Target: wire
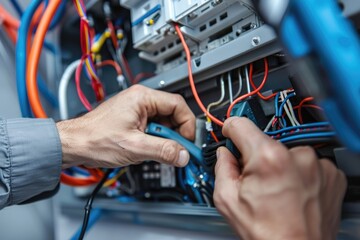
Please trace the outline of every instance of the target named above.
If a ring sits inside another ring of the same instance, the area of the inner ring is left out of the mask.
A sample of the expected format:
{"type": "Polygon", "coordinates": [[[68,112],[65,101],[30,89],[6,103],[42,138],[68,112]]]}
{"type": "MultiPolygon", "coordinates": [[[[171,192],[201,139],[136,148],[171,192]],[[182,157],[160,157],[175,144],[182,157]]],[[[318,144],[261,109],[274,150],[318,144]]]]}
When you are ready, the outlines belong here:
{"type": "Polygon", "coordinates": [[[195,99],[197,103],[200,108],[205,114],[208,117],[216,124],[220,126],[223,126],[223,122],[215,117],[210,113],[207,111],[198,94],[196,88],[194,81],[192,72],[191,57],[190,51],[186,43],[183,35],[178,25],[176,24],[174,25],[177,33],[182,43],[184,50],[186,54],[188,69],[189,76],[189,80],[192,92],[195,99]]]}
{"type": "Polygon", "coordinates": [[[232,84],[231,73],[229,70],[228,75],[228,82],[229,98],[231,104],[233,101],[233,95],[232,84]]]}
{"type": "Polygon", "coordinates": [[[108,187],[112,185],[124,174],[128,171],[128,168],[124,168],[122,169],[112,178],[106,181],[103,186],[106,187],[108,187]]]}
{"type": "MultiPolygon", "coordinates": [[[[281,117],[282,116],[284,107],[287,101],[292,97],[296,96],[297,95],[293,92],[291,93],[285,97],[280,106],[277,117],[281,117]]],[[[281,93],[280,94],[281,96],[281,93]]]]}
{"type": "Polygon", "coordinates": [[[211,108],[217,106],[221,104],[225,97],[225,87],[223,75],[221,75],[220,81],[220,85],[221,93],[220,98],[216,101],[212,103],[210,103],[207,107],[207,112],[210,112],[211,108]]]}
{"type": "Polygon", "coordinates": [[[21,22],[18,33],[18,40],[16,44],[16,81],[17,85],[18,97],[23,118],[24,117],[31,117],[32,114],[28,100],[28,97],[26,85],[26,75],[27,67],[26,69],[27,61],[27,42],[28,34],[32,18],[38,8],[42,2],[42,0],[34,0],[30,2],[28,7],[25,11],[21,19],[21,22]]]}
{"type": "Polygon", "coordinates": [[[210,131],[210,133],[216,143],[220,142],[219,141],[217,137],[214,132],[215,131],[210,131]]]}
{"type": "MultiPolygon", "coordinates": [[[[262,89],[266,82],[268,75],[269,68],[268,67],[268,62],[266,58],[264,58],[264,62],[265,68],[263,80],[259,87],[252,91],[246,94],[241,96],[233,101],[229,107],[227,113],[227,117],[229,118],[231,114],[231,112],[234,106],[239,102],[255,94],[256,94],[262,89]]],[[[253,73],[253,64],[250,64],[249,77],[251,80],[253,73]]]]}
{"type": "Polygon", "coordinates": [[[73,62],[67,67],[62,76],[59,85],[58,93],[58,97],[60,116],[60,120],[64,120],[69,118],[68,113],[67,94],[67,90],[70,80],[81,61],[82,60],[76,60],[73,62]]]}
{"type": "Polygon", "coordinates": [[[89,218],[91,211],[92,206],[94,198],[95,198],[99,191],[103,186],[108,177],[112,171],[112,169],[108,169],[104,175],[101,180],[96,186],[92,193],[89,197],[84,209],[85,209],[84,220],[83,218],[83,223],[80,234],[78,239],[81,240],[83,239],[89,222],[89,218]]]}
{"type": "Polygon", "coordinates": [[[29,64],[27,71],[27,90],[31,108],[32,108],[34,115],[39,118],[46,118],[47,116],[41,104],[38,91],[36,78],[41,50],[44,40],[46,33],[52,18],[62,0],[52,0],[49,4],[45,11],[43,16],[40,22],[33,41],[33,45],[30,51],[28,62],[29,64]]]}
{"type": "MultiPolygon", "coordinates": [[[[88,230],[94,226],[96,222],[100,219],[104,212],[103,210],[99,208],[94,208],[96,209],[93,209],[91,214],[89,218],[88,226],[87,228],[88,230]]],[[[77,230],[75,234],[69,239],[73,240],[78,240],[80,236],[82,228],[81,226],[81,228],[77,230]]]]}
{"type": "MultiPolygon", "coordinates": [[[[250,93],[251,91],[250,85],[250,81],[248,68],[249,67],[245,66],[245,73],[246,81],[247,85],[246,83],[247,87],[247,92],[250,93]]],[[[254,89],[256,89],[255,87],[254,89]]]]}
{"type": "MultiPolygon", "coordinates": [[[[261,95],[263,94],[259,92],[256,94],[262,99],[265,101],[267,101],[271,99],[276,96],[277,93],[274,93],[268,96],[261,95]]],[[[253,89],[256,89],[256,84],[255,86],[254,81],[252,75],[251,76],[249,79],[249,81],[253,89]]]]}
{"type": "Polygon", "coordinates": [[[303,104],[304,106],[304,103],[311,101],[315,100],[314,99],[313,97],[308,97],[304,99],[303,99],[298,106],[298,115],[300,123],[303,123],[302,112],[301,113],[302,107],[303,104]]]}
{"type": "Polygon", "coordinates": [[[117,62],[116,62],[112,60],[105,60],[99,63],[96,63],[96,67],[110,66],[114,67],[115,71],[116,69],[117,75],[122,75],[122,72],[120,67],[117,62]]]}
{"type": "Polygon", "coordinates": [[[317,122],[315,123],[303,124],[299,126],[295,126],[289,127],[274,131],[268,132],[266,132],[266,134],[271,135],[275,135],[282,134],[282,133],[294,130],[310,128],[328,127],[329,127],[329,123],[327,122],[317,122]]]}
{"type": "Polygon", "coordinates": [[[21,7],[17,1],[15,0],[10,0],[10,1],[18,15],[20,18],[23,14],[23,11],[21,7]]]}
{"type": "Polygon", "coordinates": [[[78,65],[76,70],[75,77],[76,87],[77,93],[81,102],[88,112],[92,110],[92,107],[90,103],[81,89],[80,82],[81,77],[81,73],[85,59],[83,57],[80,61],[79,65],[78,65]]]}
{"type": "Polygon", "coordinates": [[[291,141],[299,140],[303,139],[316,138],[322,137],[320,138],[327,137],[332,137],[336,136],[335,132],[326,132],[322,133],[312,133],[304,134],[293,136],[283,138],[279,140],[279,141],[283,143],[291,141]]]}

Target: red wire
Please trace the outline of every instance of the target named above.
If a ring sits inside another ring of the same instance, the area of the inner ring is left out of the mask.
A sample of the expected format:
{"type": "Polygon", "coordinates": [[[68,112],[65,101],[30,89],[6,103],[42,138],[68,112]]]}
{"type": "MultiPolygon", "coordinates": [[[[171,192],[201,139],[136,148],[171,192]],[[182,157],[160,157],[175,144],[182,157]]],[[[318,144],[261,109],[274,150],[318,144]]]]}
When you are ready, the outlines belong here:
{"type": "Polygon", "coordinates": [[[208,117],[216,124],[222,127],[223,126],[223,122],[215,117],[210,113],[207,110],[199,97],[194,81],[192,71],[191,60],[191,56],[190,51],[186,43],[183,35],[178,25],[174,24],[175,28],[178,35],[182,43],[184,50],[186,54],[188,69],[189,77],[189,81],[193,95],[197,103],[200,108],[205,114],[208,117]]]}
{"type": "Polygon", "coordinates": [[[114,67],[114,68],[119,76],[120,74],[121,76],[122,72],[120,66],[115,61],[111,60],[105,60],[101,62],[96,64],[97,67],[110,66],[114,67]]]}
{"type": "Polygon", "coordinates": [[[108,20],[107,23],[108,27],[110,31],[112,41],[115,48],[116,50],[118,47],[118,43],[115,31],[115,28],[111,20],[108,20]]]}
{"type": "MultiPolygon", "coordinates": [[[[277,93],[274,93],[268,96],[261,95],[263,94],[259,92],[256,94],[262,99],[266,101],[270,100],[271,99],[277,95],[277,93]]],[[[253,77],[251,73],[251,76],[249,76],[250,83],[253,89],[256,89],[257,88],[253,80],[253,77]]]]}
{"type": "MultiPolygon", "coordinates": [[[[269,67],[268,69],[268,62],[266,58],[264,58],[264,63],[265,67],[264,76],[263,80],[259,87],[254,90],[251,92],[241,96],[233,101],[229,107],[227,112],[227,116],[229,119],[232,110],[235,105],[239,102],[247,98],[256,94],[262,89],[266,82],[267,80],[269,67]]],[[[249,78],[252,79],[253,71],[253,64],[250,64],[249,74],[249,78]]]]}
{"type": "Polygon", "coordinates": [[[308,97],[304,99],[303,99],[298,106],[298,117],[301,124],[303,123],[302,113],[301,109],[302,111],[302,106],[303,106],[305,102],[313,101],[315,99],[312,97],[308,97]]]}
{"type": "Polygon", "coordinates": [[[60,181],[61,179],[61,183],[71,186],[86,186],[90,185],[95,184],[100,181],[100,179],[94,176],[90,176],[85,178],[81,178],[75,177],[65,174],[61,174],[60,181]]]}
{"type": "Polygon", "coordinates": [[[84,58],[82,58],[79,65],[78,66],[76,70],[75,77],[76,87],[79,98],[82,103],[87,110],[90,111],[92,110],[92,107],[90,103],[89,102],[81,89],[80,83],[81,73],[84,62],[84,58]]]}

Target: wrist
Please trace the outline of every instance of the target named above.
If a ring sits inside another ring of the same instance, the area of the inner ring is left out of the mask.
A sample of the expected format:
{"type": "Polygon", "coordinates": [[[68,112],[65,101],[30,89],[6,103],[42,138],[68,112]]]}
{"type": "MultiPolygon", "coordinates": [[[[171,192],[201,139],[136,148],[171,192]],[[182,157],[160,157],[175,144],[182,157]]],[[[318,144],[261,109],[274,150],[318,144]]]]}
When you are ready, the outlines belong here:
{"type": "Polygon", "coordinates": [[[62,148],[63,157],[62,162],[62,169],[68,168],[74,166],[83,165],[86,160],[87,151],[86,153],[87,146],[85,130],[79,123],[75,118],[71,120],[67,120],[56,123],[56,126],[58,130],[61,142],[62,148]]]}

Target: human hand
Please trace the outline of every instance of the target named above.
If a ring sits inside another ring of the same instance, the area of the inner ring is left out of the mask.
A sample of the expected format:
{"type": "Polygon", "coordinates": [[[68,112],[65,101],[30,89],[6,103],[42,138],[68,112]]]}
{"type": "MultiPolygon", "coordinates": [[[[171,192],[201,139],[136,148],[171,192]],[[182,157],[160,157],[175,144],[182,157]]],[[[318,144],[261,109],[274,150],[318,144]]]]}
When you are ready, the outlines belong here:
{"type": "Polygon", "coordinates": [[[189,160],[189,153],[180,145],[174,141],[148,135],[144,133],[149,119],[154,120],[166,126],[176,128],[181,135],[191,140],[195,137],[195,117],[181,96],[150,89],[139,85],[135,85],[111,98],[100,105],[92,111],[79,118],[64,121],[57,123],[57,126],[62,144],[63,158],[63,168],[66,168],[77,165],[83,165],[89,167],[116,167],[139,163],[145,160],[154,160],[163,163],[171,164],[180,167],[185,166],[189,160]]]}
{"type": "Polygon", "coordinates": [[[231,139],[242,155],[241,159],[237,159],[225,148],[219,148],[217,152],[217,161],[215,169],[215,182],[214,201],[218,210],[229,222],[240,236],[245,239],[335,239],[340,219],[342,202],[346,187],[346,180],[343,173],[337,169],[331,162],[325,159],[318,159],[313,149],[309,147],[298,147],[288,150],[285,146],[262,133],[252,122],[244,118],[230,118],[224,122],[223,135],[231,139]]]}

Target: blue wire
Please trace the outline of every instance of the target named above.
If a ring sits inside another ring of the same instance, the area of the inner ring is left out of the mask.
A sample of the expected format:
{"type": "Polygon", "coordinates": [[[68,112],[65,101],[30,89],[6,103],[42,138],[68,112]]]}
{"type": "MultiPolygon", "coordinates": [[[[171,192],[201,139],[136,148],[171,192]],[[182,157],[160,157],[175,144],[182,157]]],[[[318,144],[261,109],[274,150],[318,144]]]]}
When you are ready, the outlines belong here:
{"type": "Polygon", "coordinates": [[[335,132],[326,132],[324,133],[309,133],[298,135],[286,137],[279,140],[280,142],[284,143],[290,141],[298,140],[303,139],[315,138],[322,137],[332,137],[336,135],[335,132]]]}
{"type": "MultiPolygon", "coordinates": [[[[59,7],[58,8],[50,24],[49,29],[49,30],[53,30],[60,22],[62,19],[62,18],[64,15],[66,8],[67,1],[66,0],[62,0],[59,7]]],[[[48,2],[48,0],[44,0],[47,2],[48,2]]]]}
{"type": "Polygon", "coordinates": [[[87,171],[81,168],[77,167],[73,167],[70,169],[76,173],[80,174],[84,176],[90,176],[91,174],[87,171]]]}
{"type": "Polygon", "coordinates": [[[279,115],[276,116],[281,117],[283,112],[284,106],[286,103],[290,98],[295,96],[295,93],[293,92],[291,93],[285,97],[285,98],[281,104],[279,109],[278,112],[279,115]]]}
{"type": "Polygon", "coordinates": [[[41,4],[42,0],[34,0],[30,2],[28,7],[25,11],[21,19],[20,25],[18,33],[18,39],[16,45],[16,79],[17,85],[18,95],[21,111],[23,117],[31,117],[32,114],[28,100],[26,86],[26,67],[27,53],[26,55],[27,47],[27,36],[29,29],[31,20],[36,11],[40,4],[41,4]]]}
{"type": "MultiPolygon", "coordinates": [[[[92,228],[95,223],[99,220],[103,213],[103,210],[99,208],[94,208],[91,213],[89,217],[89,220],[87,228],[87,232],[92,228]]],[[[82,229],[82,225],[70,239],[73,240],[78,240],[82,229]]]]}
{"type": "Polygon", "coordinates": [[[278,92],[275,97],[275,102],[274,100],[275,106],[275,115],[276,117],[279,116],[278,104],[279,100],[280,92],[278,92]]]}
{"type": "Polygon", "coordinates": [[[38,78],[37,85],[38,87],[40,92],[44,97],[54,108],[58,108],[58,98],[50,91],[45,82],[39,73],[37,80],[38,78]]]}
{"type": "Polygon", "coordinates": [[[17,13],[20,18],[23,14],[23,11],[21,7],[17,1],[15,0],[10,0],[10,1],[17,13]]]}
{"type": "Polygon", "coordinates": [[[299,126],[293,126],[285,128],[275,131],[270,132],[266,132],[266,134],[271,135],[277,135],[286,132],[294,130],[297,130],[307,128],[325,127],[330,126],[328,122],[319,122],[315,123],[303,124],[299,126]]]}

